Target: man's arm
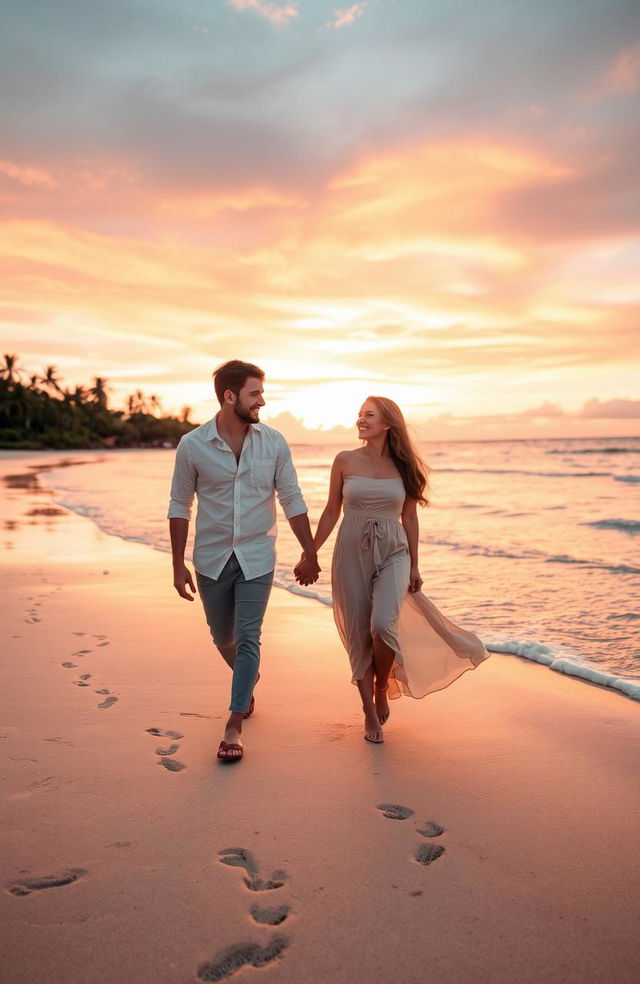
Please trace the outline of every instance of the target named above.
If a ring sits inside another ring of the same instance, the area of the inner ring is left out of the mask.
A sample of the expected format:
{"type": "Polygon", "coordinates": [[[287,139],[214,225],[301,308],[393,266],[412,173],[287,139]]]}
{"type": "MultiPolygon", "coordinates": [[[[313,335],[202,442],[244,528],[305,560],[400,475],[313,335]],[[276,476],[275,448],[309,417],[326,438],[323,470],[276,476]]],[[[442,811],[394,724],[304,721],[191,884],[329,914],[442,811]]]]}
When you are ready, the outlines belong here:
{"type": "Polygon", "coordinates": [[[188,594],[187,585],[195,594],[196,590],[192,576],[184,561],[184,554],[188,536],[189,520],[175,517],[169,519],[174,575],[174,586],[180,596],[186,600],[193,601],[193,595],[188,594]]]}
{"type": "Polygon", "coordinates": [[[316,582],[320,571],[317,561],[317,552],[313,540],[306,507],[298,482],[289,447],[284,438],[280,435],[281,444],[278,450],[275,477],[275,485],[279,500],[292,531],[303,549],[307,563],[306,572],[310,578],[309,583],[316,582]]]}
{"type": "Polygon", "coordinates": [[[197,475],[191,462],[186,442],[182,439],[177,448],[171,491],[171,496],[168,514],[170,529],[174,576],[174,586],[181,597],[192,602],[193,596],[188,593],[187,586],[195,593],[195,588],[191,573],[185,565],[184,556],[188,535],[191,508],[196,489],[197,475]]]}

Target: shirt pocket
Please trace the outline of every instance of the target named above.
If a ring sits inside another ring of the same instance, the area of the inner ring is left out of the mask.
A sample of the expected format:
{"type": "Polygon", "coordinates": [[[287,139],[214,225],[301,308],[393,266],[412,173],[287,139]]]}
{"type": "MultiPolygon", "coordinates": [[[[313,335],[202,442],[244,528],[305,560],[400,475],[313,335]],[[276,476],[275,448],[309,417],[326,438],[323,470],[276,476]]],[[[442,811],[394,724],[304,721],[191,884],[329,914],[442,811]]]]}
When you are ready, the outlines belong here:
{"type": "Polygon", "coordinates": [[[275,461],[271,459],[253,459],[251,463],[250,474],[252,486],[262,490],[273,490],[275,486],[275,461]]]}

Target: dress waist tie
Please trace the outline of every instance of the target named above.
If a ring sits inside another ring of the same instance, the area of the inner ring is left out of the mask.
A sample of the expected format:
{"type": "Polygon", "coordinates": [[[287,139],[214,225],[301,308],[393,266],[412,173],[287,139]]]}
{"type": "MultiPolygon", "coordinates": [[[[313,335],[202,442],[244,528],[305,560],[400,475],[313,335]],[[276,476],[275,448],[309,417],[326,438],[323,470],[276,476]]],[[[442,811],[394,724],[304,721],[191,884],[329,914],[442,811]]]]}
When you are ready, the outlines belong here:
{"type": "Polygon", "coordinates": [[[374,518],[369,518],[365,520],[362,542],[363,549],[372,549],[373,559],[377,575],[382,564],[379,541],[383,538],[384,533],[381,522],[374,518]]]}

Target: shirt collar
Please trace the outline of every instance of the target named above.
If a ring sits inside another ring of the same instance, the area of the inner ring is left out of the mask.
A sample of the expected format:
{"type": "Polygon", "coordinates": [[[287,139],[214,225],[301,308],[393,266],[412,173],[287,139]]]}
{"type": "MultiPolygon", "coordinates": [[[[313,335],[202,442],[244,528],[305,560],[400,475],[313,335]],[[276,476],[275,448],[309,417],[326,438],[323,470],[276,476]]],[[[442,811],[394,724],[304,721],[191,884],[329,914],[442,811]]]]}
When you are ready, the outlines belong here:
{"type": "MultiPolygon", "coordinates": [[[[207,440],[213,441],[216,440],[222,444],[223,439],[220,435],[217,426],[217,420],[215,415],[209,422],[207,430],[207,440]]],[[[249,425],[251,430],[258,432],[260,431],[260,423],[253,423],[249,425]]]]}

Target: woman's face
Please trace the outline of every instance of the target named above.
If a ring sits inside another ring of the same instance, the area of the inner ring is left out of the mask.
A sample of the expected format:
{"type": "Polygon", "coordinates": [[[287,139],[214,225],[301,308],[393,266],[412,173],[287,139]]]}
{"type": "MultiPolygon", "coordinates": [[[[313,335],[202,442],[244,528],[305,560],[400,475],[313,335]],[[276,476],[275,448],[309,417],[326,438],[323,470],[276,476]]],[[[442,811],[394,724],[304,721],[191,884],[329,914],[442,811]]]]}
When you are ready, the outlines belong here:
{"type": "Polygon", "coordinates": [[[385,434],[389,428],[384,422],[381,412],[378,407],[373,401],[367,400],[360,409],[357,420],[358,437],[363,440],[368,440],[385,434]]]}

